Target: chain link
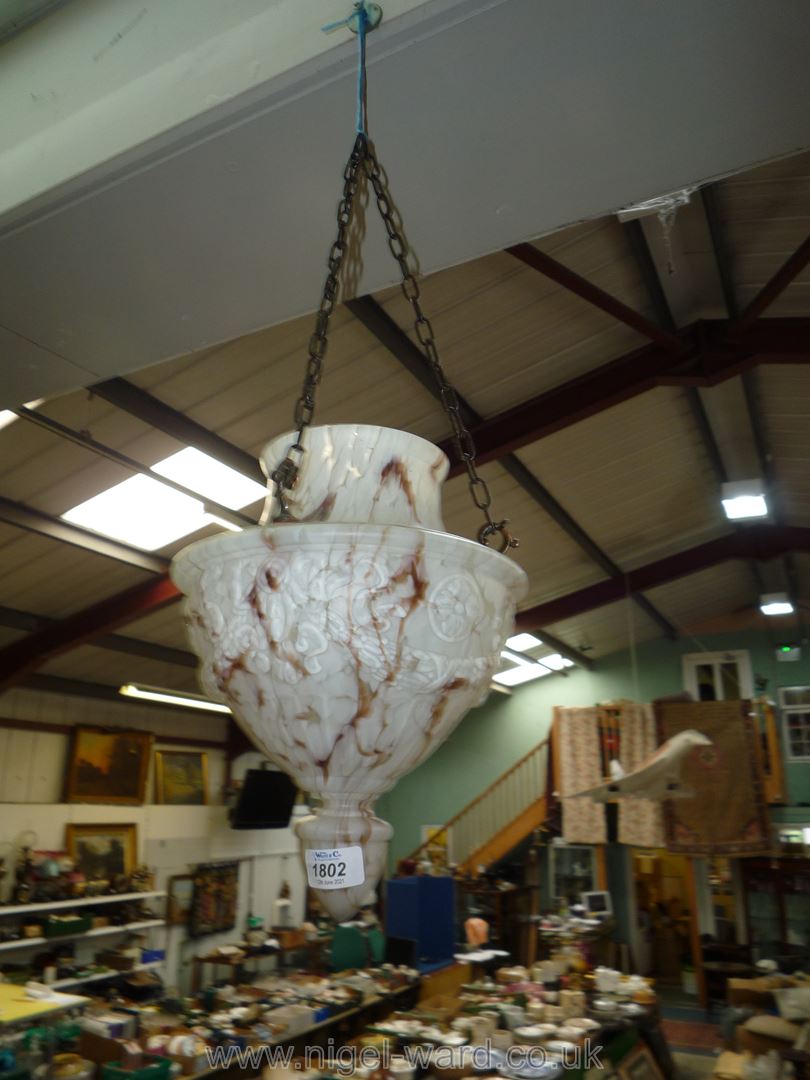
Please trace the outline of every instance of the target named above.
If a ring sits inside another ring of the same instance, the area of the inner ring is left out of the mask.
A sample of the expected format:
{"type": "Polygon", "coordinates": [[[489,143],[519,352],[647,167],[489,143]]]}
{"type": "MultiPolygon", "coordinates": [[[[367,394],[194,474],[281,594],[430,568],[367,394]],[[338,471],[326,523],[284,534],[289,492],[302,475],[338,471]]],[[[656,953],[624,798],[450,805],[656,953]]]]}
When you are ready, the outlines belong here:
{"type": "Polygon", "coordinates": [[[508,519],[496,521],[491,512],[492,497],[488,484],[476,469],[474,440],[463,420],[458,395],[447,379],[441,364],[431,322],[422,310],[420,286],[409,267],[407,242],[398,226],[385,179],[373,148],[365,136],[359,134],[344,172],[343,196],[338,209],[338,233],[328,258],[329,269],[309,346],[309,355],[303,388],[295,409],[296,440],[285,459],[270,477],[276,484],[280,510],[277,519],[284,520],[290,517],[286,493],[296,482],[299,466],[292,458],[292,453],[303,454],[302,437],[314,414],[315,392],[321,377],[323,359],[326,351],[329,320],[336,301],[339,274],[346,248],[346,240],[358,186],[358,175],[362,167],[373,189],[376,204],[387,233],[389,250],[400,268],[402,293],[412,308],[414,318],[414,332],[433,373],[441,403],[449,419],[454,443],[468,476],[468,485],[473,502],[486,518],[477,535],[479,542],[487,546],[491,536],[499,535],[501,552],[520,545],[507,529],[508,519]]]}
{"type": "Polygon", "coordinates": [[[502,552],[519,545],[519,541],[509,533],[507,520],[495,521],[491,513],[492,496],[486,480],[478,473],[475,462],[475,449],[473,437],[464,422],[457,393],[448,381],[441,364],[432,325],[422,308],[420,287],[410,268],[407,258],[408,248],[396,220],[386,182],[373,148],[369,143],[363,165],[373,189],[376,203],[387,234],[389,248],[400,269],[402,293],[410,305],[414,316],[414,331],[432,370],[441,402],[450,422],[455,446],[467,473],[469,490],[474,503],[484,516],[485,523],[478,532],[478,540],[485,545],[494,534],[500,535],[502,552]]]}
{"type": "Polygon", "coordinates": [[[328,272],[323,287],[321,300],[315,319],[315,326],[308,345],[308,358],[302,390],[294,409],[294,423],[297,435],[285,458],[270,476],[276,487],[276,496],[279,508],[274,520],[291,520],[287,495],[297,482],[301,456],[304,452],[303,437],[314,416],[316,390],[321,380],[323,363],[327,351],[329,322],[337,300],[339,285],[339,276],[347,246],[347,238],[352,219],[360,169],[367,153],[367,141],[364,135],[358,134],[343,173],[344,183],[342,197],[337,210],[337,235],[327,258],[328,272]]]}

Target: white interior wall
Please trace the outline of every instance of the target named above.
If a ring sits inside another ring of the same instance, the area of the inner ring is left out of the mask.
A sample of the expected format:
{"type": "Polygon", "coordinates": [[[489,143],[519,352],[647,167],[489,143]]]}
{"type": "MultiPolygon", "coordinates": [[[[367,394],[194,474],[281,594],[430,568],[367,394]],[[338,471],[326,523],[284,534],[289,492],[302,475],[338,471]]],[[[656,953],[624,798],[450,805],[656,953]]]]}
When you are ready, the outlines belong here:
{"type": "MultiPolygon", "coordinates": [[[[7,106],[0,115],[0,212],[17,206],[209,111],[347,43],[347,33],[320,34],[318,26],[345,18],[352,10],[351,0],[319,0],[317,7],[294,0],[74,0],[1,46],[0,96],[7,106]]],[[[385,23],[423,4],[428,0],[385,0],[385,23]]]]}
{"type": "MultiPolygon", "coordinates": [[[[167,985],[185,992],[190,986],[192,956],[239,939],[249,913],[260,917],[271,926],[273,905],[284,879],[291,885],[292,916],[296,924],[304,918],[306,883],[292,829],[231,831],[222,797],[226,767],[225,750],[207,747],[210,806],[167,806],[154,804],[153,759],[150,764],[145,805],[137,806],[61,803],[69,744],[68,734],[28,729],[0,728],[0,842],[13,841],[25,830],[35,831],[39,849],[62,850],[65,842],[65,827],[67,823],[136,824],[139,859],[155,871],[157,888],[164,890],[171,876],[188,873],[199,862],[240,859],[239,900],[235,930],[190,941],[185,927],[148,930],[151,945],[168,949],[164,975],[167,985]]],[[[0,697],[0,718],[70,725],[81,723],[154,731],[154,749],[162,748],[161,736],[190,737],[189,749],[196,748],[189,729],[195,728],[203,739],[224,740],[225,721],[218,717],[205,718],[203,731],[198,714],[190,718],[170,711],[15,690],[0,697]]],[[[261,760],[259,754],[245,754],[234,762],[233,775],[237,778],[261,760]]],[[[83,946],[82,956],[111,945],[119,939],[106,937],[83,946]]],[[[2,960],[17,961],[28,953],[5,953],[2,960]]],[[[162,915],[164,900],[153,902],[162,915]]],[[[168,749],[183,749],[182,745],[172,742],[168,749]]]]}

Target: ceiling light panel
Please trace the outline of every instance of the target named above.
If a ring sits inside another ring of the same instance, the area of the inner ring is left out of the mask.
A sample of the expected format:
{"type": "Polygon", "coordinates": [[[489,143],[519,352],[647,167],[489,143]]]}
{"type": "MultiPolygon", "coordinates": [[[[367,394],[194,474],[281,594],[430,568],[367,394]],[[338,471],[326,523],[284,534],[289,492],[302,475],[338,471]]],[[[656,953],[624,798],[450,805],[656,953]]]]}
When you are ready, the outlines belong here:
{"type": "Polygon", "coordinates": [[[208,519],[202,502],[179,492],[146,475],[138,474],[83,502],[62,515],[64,520],[148,551],[158,549],[204,526],[208,519]]]}
{"type": "Polygon", "coordinates": [[[721,485],[721,499],[725,515],[731,520],[746,520],[768,516],[768,508],[764,484],[760,479],[729,482],[721,485]]]}
{"type": "Polygon", "coordinates": [[[786,593],[774,593],[770,594],[766,594],[760,597],[760,611],[767,616],[771,616],[788,615],[794,613],[794,607],[790,599],[786,593]]]}
{"type": "Polygon", "coordinates": [[[193,447],[187,447],[152,466],[152,471],[230,509],[237,510],[266,497],[266,487],[193,447]]]}
{"type": "Polygon", "coordinates": [[[497,673],[493,675],[493,681],[505,686],[514,686],[552,674],[551,670],[538,664],[527,664],[508,669],[497,673]]]}
{"type": "Polygon", "coordinates": [[[152,466],[154,472],[200,494],[201,499],[195,499],[171,488],[152,477],[142,474],[135,475],[74,507],[62,515],[64,520],[145,550],[159,549],[212,523],[239,532],[238,526],[206,512],[203,499],[214,501],[236,511],[265,497],[266,488],[194,447],[187,447],[152,466]]]}
{"type": "Polygon", "coordinates": [[[559,671],[574,666],[573,662],[558,653],[554,653],[539,658],[539,662],[555,671],[559,671]]]}
{"type": "Polygon", "coordinates": [[[524,632],[513,636],[506,640],[506,644],[507,648],[516,650],[520,652],[526,652],[534,648],[540,647],[543,643],[540,639],[529,633],[524,632]]]}

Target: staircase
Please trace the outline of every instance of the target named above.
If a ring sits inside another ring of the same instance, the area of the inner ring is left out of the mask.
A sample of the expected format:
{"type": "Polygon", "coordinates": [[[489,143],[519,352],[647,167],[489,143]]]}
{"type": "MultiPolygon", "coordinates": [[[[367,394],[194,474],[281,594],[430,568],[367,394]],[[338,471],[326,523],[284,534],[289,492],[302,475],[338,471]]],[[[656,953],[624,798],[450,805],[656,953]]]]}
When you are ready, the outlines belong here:
{"type": "MultiPolygon", "coordinates": [[[[460,870],[475,873],[480,866],[486,868],[502,858],[544,821],[547,813],[547,795],[546,791],[549,742],[549,737],[532,749],[437,831],[447,831],[449,858],[460,870]]],[[[418,862],[423,858],[432,841],[427,840],[408,857],[418,862]]]]}

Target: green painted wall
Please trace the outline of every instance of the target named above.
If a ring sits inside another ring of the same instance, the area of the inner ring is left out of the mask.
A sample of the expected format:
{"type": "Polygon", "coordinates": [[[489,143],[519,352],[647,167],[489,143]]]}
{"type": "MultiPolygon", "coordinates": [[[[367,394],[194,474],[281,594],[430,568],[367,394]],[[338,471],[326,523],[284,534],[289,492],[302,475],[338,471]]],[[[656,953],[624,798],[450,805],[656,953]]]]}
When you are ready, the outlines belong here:
{"type": "MultiPolygon", "coordinates": [[[[754,674],[768,679],[767,693],[775,698],[778,686],[810,685],[810,658],[806,655],[797,663],[778,663],[774,654],[775,644],[764,631],[754,631],[743,634],[704,636],[699,642],[692,638],[675,641],[659,640],[643,644],[637,648],[638,695],[635,691],[628,651],[598,659],[595,672],[571,668],[565,678],[557,674],[516,689],[510,697],[493,692],[483,706],[471,711],[459,727],[436,753],[377,802],[377,813],[395,827],[391,849],[392,864],[420,845],[422,824],[441,824],[452,816],[546,735],[550,726],[553,706],[589,705],[621,697],[646,701],[683,690],[682,657],[684,653],[748,649],[754,674]]],[[[791,804],[808,804],[806,812],[786,808],[778,812],[780,820],[810,819],[810,764],[787,764],[791,804]]]]}

